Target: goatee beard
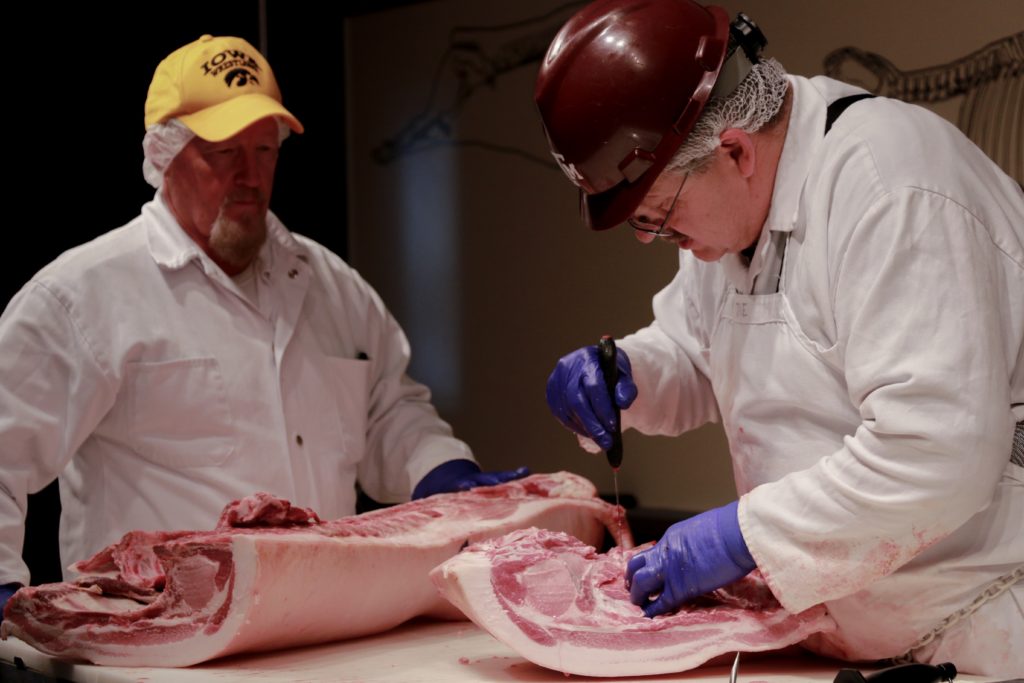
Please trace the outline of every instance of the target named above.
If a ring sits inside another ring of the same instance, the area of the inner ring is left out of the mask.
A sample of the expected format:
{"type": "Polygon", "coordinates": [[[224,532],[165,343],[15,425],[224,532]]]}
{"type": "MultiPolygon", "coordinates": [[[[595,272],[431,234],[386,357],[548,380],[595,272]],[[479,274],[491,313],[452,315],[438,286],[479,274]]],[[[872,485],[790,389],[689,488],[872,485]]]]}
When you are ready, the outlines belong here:
{"type": "Polygon", "coordinates": [[[240,269],[247,267],[257,256],[266,238],[267,230],[265,213],[246,220],[238,220],[224,216],[223,208],[214,222],[209,240],[209,248],[221,260],[240,269]]]}

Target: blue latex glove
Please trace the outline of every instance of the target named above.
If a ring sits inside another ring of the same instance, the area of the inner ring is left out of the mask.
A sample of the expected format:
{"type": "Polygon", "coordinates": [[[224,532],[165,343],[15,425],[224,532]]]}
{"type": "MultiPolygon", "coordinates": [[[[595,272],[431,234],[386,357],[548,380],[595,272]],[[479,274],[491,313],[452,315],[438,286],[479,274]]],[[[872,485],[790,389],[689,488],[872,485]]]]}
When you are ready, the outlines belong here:
{"type": "Polygon", "coordinates": [[[756,567],[741,533],[737,515],[738,502],[734,501],[728,505],[708,511],[672,525],[653,547],[633,556],[627,564],[625,579],[633,603],[643,608],[646,617],[677,611],[687,601],[740,579],[756,567]]]}
{"type": "Polygon", "coordinates": [[[0,624],[3,620],[3,611],[7,602],[14,593],[22,587],[21,584],[15,583],[10,583],[8,584],[0,585],[0,624]]]}
{"type": "MultiPolygon", "coordinates": [[[[590,438],[605,450],[611,448],[613,440],[612,434],[618,427],[614,407],[600,367],[597,344],[581,348],[561,358],[548,379],[546,391],[547,402],[552,413],[565,426],[578,434],[590,438]]],[[[631,375],[631,364],[625,351],[619,347],[616,356],[619,377],[615,387],[615,404],[621,409],[627,409],[637,397],[637,389],[631,375]]]]}
{"type": "Polygon", "coordinates": [[[474,461],[458,459],[445,462],[428,472],[415,487],[412,494],[413,500],[440,493],[464,491],[480,486],[492,486],[524,477],[530,474],[528,468],[522,467],[511,471],[483,472],[474,461]]]}

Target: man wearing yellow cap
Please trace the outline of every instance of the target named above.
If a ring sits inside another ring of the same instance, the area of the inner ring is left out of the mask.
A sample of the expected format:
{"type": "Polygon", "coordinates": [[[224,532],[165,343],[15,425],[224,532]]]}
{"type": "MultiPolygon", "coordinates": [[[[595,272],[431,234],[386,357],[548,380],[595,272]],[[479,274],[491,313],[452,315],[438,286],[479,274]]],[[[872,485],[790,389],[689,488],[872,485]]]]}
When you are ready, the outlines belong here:
{"type": "Polygon", "coordinates": [[[268,208],[280,141],[303,126],[285,109],[271,67],[244,39],[206,36],[173,52],[157,67],[145,106],[144,176],[158,191],[133,222],[70,251],[42,270],[14,297],[0,319],[0,603],[30,576],[20,556],[27,496],[59,477],[62,508],[60,544],[63,565],[89,556],[131,529],[212,529],[225,502],[263,489],[332,518],[354,513],[356,480],[374,500],[393,502],[518,478],[526,471],[481,473],[466,445],[455,438],[429,402],[429,391],[406,376],[410,345],[372,287],[338,257],[310,239],[289,232],[268,208]]]}

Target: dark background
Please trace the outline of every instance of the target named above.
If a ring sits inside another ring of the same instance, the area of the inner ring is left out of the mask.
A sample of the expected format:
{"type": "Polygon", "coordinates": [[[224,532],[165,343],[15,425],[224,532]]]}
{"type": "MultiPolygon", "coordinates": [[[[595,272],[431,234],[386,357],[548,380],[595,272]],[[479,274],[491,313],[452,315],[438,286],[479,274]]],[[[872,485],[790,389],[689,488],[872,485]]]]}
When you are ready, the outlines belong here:
{"type": "MultiPolygon", "coordinates": [[[[416,0],[384,0],[330,3],[243,0],[231,2],[132,3],[120,6],[91,3],[60,5],[41,3],[4,11],[8,39],[3,48],[8,77],[5,97],[8,125],[6,136],[15,153],[7,156],[7,266],[0,270],[0,301],[4,305],[33,274],[64,251],[132,220],[155,192],[142,177],[143,108],[151,76],[162,57],[205,34],[241,36],[260,49],[262,33],[266,38],[266,55],[273,68],[287,108],[302,121],[307,133],[289,138],[282,147],[271,206],[289,228],[309,236],[346,258],[345,73],[344,21],[348,17],[410,4],[416,0]]],[[[61,580],[56,538],[59,502],[56,483],[30,497],[24,556],[32,572],[32,584],[61,580]]]]}

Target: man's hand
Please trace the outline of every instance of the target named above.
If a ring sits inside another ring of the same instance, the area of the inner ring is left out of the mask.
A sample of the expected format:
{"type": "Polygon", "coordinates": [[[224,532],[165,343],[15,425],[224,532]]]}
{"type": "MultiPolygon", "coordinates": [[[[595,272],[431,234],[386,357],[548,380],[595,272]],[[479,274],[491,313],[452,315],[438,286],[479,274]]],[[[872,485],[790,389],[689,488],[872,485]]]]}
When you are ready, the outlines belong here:
{"type": "Polygon", "coordinates": [[[740,531],[737,513],[738,501],[706,512],[671,526],[655,546],[632,557],[627,564],[625,579],[632,603],[642,607],[646,617],[677,611],[687,601],[740,579],[756,567],[740,531]]]}
{"type": "Polygon", "coordinates": [[[13,594],[22,587],[21,584],[15,583],[10,583],[8,584],[0,585],[0,624],[3,620],[3,611],[6,604],[13,594]]]}
{"type": "Polygon", "coordinates": [[[546,391],[547,402],[552,413],[563,425],[580,435],[591,439],[605,450],[611,448],[613,440],[612,434],[620,426],[616,423],[615,404],[621,409],[627,409],[637,397],[637,388],[632,379],[630,361],[625,351],[619,348],[616,355],[618,378],[614,390],[615,402],[613,406],[609,389],[605,383],[600,365],[597,345],[581,348],[561,358],[548,379],[546,391]]]}
{"type": "Polygon", "coordinates": [[[413,500],[440,493],[464,491],[480,486],[492,486],[524,477],[530,474],[528,468],[521,467],[511,471],[482,472],[477,464],[469,460],[459,459],[445,462],[431,470],[416,486],[412,494],[413,500]]]}

